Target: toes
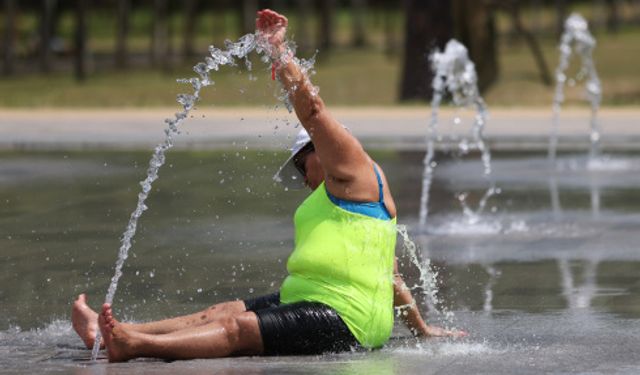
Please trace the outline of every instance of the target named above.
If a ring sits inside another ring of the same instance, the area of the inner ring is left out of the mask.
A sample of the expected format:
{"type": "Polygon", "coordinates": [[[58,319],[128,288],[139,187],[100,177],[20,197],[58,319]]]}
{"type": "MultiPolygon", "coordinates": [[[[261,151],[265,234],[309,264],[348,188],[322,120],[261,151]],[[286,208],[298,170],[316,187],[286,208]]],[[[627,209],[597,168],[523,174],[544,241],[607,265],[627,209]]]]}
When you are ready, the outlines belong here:
{"type": "Polygon", "coordinates": [[[105,302],[102,306],[102,314],[105,315],[112,310],[110,304],[106,303],[105,302]]]}
{"type": "Polygon", "coordinates": [[[113,315],[108,315],[105,320],[108,326],[111,326],[109,327],[114,328],[115,324],[115,319],[111,316],[113,315]]]}
{"type": "Polygon", "coordinates": [[[87,299],[86,294],[82,293],[83,294],[78,295],[78,297],[76,301],[77,302],[84,304],[88,303],[87,302],[87,299]]]}
{"type": "Polygon", "coordinates": [[[115,327],[116,321],[114,317],[113,316],[113,312],[111,308],[110,304],[105,303],[103,306],[102,311],[100,315],[105,327],[111,328],[111,329],[115,327]]]}

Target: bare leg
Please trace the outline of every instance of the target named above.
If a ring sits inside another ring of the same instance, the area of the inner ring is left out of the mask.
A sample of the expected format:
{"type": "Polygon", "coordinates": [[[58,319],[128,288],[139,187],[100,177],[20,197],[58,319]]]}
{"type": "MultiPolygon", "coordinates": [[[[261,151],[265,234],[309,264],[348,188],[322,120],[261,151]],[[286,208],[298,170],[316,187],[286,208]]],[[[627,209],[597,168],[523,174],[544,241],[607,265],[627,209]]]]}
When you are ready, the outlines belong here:
{"type": "Polygon", "coordinates": [[[232,301],[230,302],[225,302],[214,305],[200,312],[183,316],[157,321],[137,324],[121,323],[122,327],[130,330],[134,330],[141,333],[154,334],[164,334],[176,331],[208,324],[221,319],[235,316],[247,310],[243,301],[232,301]]]}
{"type": "MultiPolygon", "coordinates": [[[[128,330],[134,330],[138,332],[152,334],[162,334],[206,324],[245,312],[246,308],[243,301],[232,301],[230,302],[225,302],[214,305],[200,312],[192,314],[159,321],[138,324],[128,323],[119,323],[128,330]]],[[[86,294],[80,294],[73,305],[72,312],[72,324],[74,329],[88,348],[92,348],[98,328],[98,314],[88,306],[86,294]]],[[[100,346],[104,349],[104,342],[100,346]]]]}
{"type": "Polygon", "coordinates": [[[110,362],[120,362],[139,357],[149,357],[169,359],[185,359],[225,357],[235,355],[254,355],[263,353],[263,345],[258,324],[257,316],[252,312],[243,312],[233,317],[224,318],[215,322],[166,334],[155,335],[137,332],[129,329],[114,319],[110,305],[105,303],[98,320],[100,329],[105,341],[110,362]]]}

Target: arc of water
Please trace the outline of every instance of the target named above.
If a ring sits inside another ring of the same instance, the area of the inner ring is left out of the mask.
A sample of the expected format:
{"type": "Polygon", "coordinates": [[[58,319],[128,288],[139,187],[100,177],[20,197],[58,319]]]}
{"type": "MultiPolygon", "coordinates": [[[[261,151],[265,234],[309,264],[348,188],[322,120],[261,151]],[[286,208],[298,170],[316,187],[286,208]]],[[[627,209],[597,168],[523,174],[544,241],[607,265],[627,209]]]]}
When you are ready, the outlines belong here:
{"type": "MultiPolygon", "coordinates": [[[[224,50],[211,46],[209,48],[209,56],[205,57],[205,61],[195,65],[193,69],[199,76],[186,79],[177,79],[179,83],[190,84],[193,88],[193,94],[177,94],[177,102],[182,105],[183,110],[176,113],[174,118],[165,120],[167,127],[164,141],[156,146],[147,171],[147,177],[141,182],[142,190],[139,194],[136,208],[131,215],[125,231],[122,238],[114,273],[104,303],[112,303],[122,271],[123,266],[131,246],[131,242],[136,232],[137,223],[142,214],[147,208],[145,202],[152,188],[152,184],[158,177],[159,170],[165,161],[165,152],[173,146],[173,137],[179,133],[179,125],[185,120],[199,98],[201,89],[214,83],[208,74],[212,71],[218,71],[221,66],[236,66],[239,59],[243,59],[247,70],[252,71],[252,65],[248,55],[254,50],[261,55],[261,61],[269,65],[274,60],[293,59],[300,67],[305,76],[313,74],[314,58],[307,60],[295,58],[295,44],[291,41],[286,41],[284,49],[280,55],[272,53],[270,43],[257,31],[255,34],[247,34],[239,38],[237,42],[226,40],[224,50]]],[[[94,343],[91,359],[95,361],[99,352],[101,337],[99,330],[94,343]]],[[[283,100],[287,109],[291,112],[291,106],[286,93],[278,99],[283,100]]]]}
{"type": "MultiPolygon", "coordinates": [[[[158,173],[165,160],[165,152],[173,146],[173,137],[179,133],[179,126],[185,120],[199,98],[201,89],[214,83],[209,76],[209,72],[219,70],[220,66],[229,65],[236,65],[236,59],[245,59],[246,68],[251,71],[251,63],[246,56],[257,47],[257,39],[255,34],[248,34],[241,37],[237,42],[225,41],[225,50],[218,49],[213,46],[209,47],[210,56],[205,57],[205,62],[196,63],[193,70],[200,76],[188,79],[179,79],[178,82],[192,85],[194,91],[190,94],[179,94],[176,101],[182,105],[182,111],[176,113],[174,118],[164,120],[167,125],[164,141],[156,146],[150,160],[146,178],[141,183],[142,190],[138,195],[138,201],[135,209],[131,215],[122,238],[114,273],[105,298],[105,303],[112,304],[117,288],[118,282],[122,274],[122,268],[130,250],[132,240],[136,232],[138,220],[147,208],[145,202],[151,192],[152,184],[158,177],[158,173]]],[[[101,337],[98,331],[92,352],[92,360],[96,360],[100,346],[101,337]]]]}
{"type": "Polygon", "coordinates": [[[548,157],[550,162],[555,163],[557,151],[559,120],[562,105],[565,99],[564,88],[567,81],[566,71],[569,65],[570,58],[574,50],[579,55],[581,62],[581,70],[578,75],[578,79],[586,78],[586,95],[591,107],[590,124],[590,145],[589,158],[591,162],[599,156],[601,133],[597,117],[602,95],[601,83],[598,76],[593,59],[593,51],[596,45],[595,39],[589,31],[587,21],[578,14],[574,13],[566,19],[559,47],[560,53],[560,60],[555,73],[556,79],[556,85],[552,109],[553,113],[549,144],[548,157]]]}
{"type": "Polygon", "coordinates": [[[445,92],[450,92],[455,106],[474,106],[476,114],[472,128],[473,145],[480,151],[484,170],[484,175],[490,182],[490,187],[481,201],[478,209],[475,213],[466,206],[464,212],[466,217],[476,216],[483,210],[487,200],[498,191],[490,179],[491,171],[491,155],[485,141],[484,132],[487,114],[486,104],[480,95],[477,85],[477,76],[474,63],[469,60],[466,48],[454,38],[447,43],[444,52],[435,51],[430,57],[432,68],[434,72],[434,78],[432,82],[433,95],[431,105],[431,116],[426,139],[427,150],[423,163],[423,180],[420,204],[419,222],[420,226],[425,226],[429,211],[428,207],[430,187],[433,179],[433,174],[437,164],[434,160],[435,150],[435,143],[438,138],[437,126],[439,119],[439,109],[445,92]]]}

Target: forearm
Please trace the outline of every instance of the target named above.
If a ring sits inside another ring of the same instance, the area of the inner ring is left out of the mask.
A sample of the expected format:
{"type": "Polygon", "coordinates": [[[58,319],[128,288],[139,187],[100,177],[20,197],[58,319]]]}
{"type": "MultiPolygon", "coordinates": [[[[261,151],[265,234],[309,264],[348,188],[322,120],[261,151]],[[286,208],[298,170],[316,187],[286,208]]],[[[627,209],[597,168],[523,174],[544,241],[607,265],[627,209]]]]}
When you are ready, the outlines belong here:
{"type": "Polygon", "coordinates": [[[400,317],[404,324],[409,328],[413,335],[418,336],[429,335],[428,327],[422,317],[413,297],[400,276],[396,276],[394,283],[394,306],[400,309],[400,317]]]}
{"type": "Polygon", "coordinates": [[[282,52],[281,56],[275,60],[276,73],[285,90],[298,118],[306,128],[316,125],[319,121],[319,118],[324,115],[325,109],[324,102],[318,94],[318,89],[313,85],[308,76],[289,52],[282,52]]]}
{"type": "Polygon", "coordinates": [[[298,118],[302,125],[310,134],[325,171],[332,177],[342,181],[348,181],[353,180],[360,167],[370,164],[369,159],[361,145],[332,115],[325,105],[316,88],[298,62],[291,56],[274,59],[276,63],[276,73],[285,90],[298,118]]]}
{"type": "MultiPolygon", "coordinates": [[[[342,187],[359,188],[348,185],[356,181],[362,181],[363,171],[370,172],[363,167],[371,163],[359,142],[333,117],[318,94],[318,89],[311,83],[306,70],[294,56],[288,46],[285,38],[288,21],[284,16],[270,10],[259,11],[256,23],[259,41],[262,47],[269,55],[273,65],[273,75],[278,77],[302,125],[308,132],[312,140],[325,173],[325,177],[330,177],[329,181],[333,181],[342,187]]],[[[371,177],[369,172],[365,177],[371,177]]]]}

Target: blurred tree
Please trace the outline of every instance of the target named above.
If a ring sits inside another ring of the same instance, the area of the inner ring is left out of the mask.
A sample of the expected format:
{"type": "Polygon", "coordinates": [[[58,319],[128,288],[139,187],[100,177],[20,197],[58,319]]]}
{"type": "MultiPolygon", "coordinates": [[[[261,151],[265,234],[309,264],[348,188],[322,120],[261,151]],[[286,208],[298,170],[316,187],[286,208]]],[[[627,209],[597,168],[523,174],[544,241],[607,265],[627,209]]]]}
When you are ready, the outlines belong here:
{"type": "Polygon", "coordinates": [[[255,25],[256,15],[258,10],[258,0],[243,0],[240,2],[241,18],[240,16],[241,24],[241,29],[242,35],[249,33],[253,33],[255,30],[255,25]]]}
{"type": "Polygon", "coordinates": [[[485,90],[497,79],[498,67],[495,24],[493,12],[489,3],[484,0],[454,0],[450,2],[431,0],[424,1],[416,0],[409,0],[406,4],[405,58],[399,100],[418,99],[430,100],[432,93],[431,83],[433,75],[428,63],[427,55],[436,48],[443,49],[446,43],[454,36],[467,47],[470,59],[475,63],[478,76],[478,85],[481,90],[485,90]]]}
{"type": "Polygon", "coordinates": [[[191,57],[195,55],[195,51],[194,44],[196,24],[198,12],[198,0],[184,0],[183,3],[184,7],[183,40],[183,57],[191,57]]]}
{"type": "Polygon", "coordinates": [[[478,76],[478,85],[480,90],[484,91],[496,81],[498,76],[497,42],[497,35],[495,26],[494,11],[489,0],[452,0],[454,23],[454,36],[459,40],[467,47],[470,59],[474,62],[478,76]]]}
{"type": "Polygon", "coordinates": [[[408,0],[405,4],[406,21],[405,38],[405,50],[403,70],[400,91],[400,100],[421,99],[429,100],[432,95],[431,82],[434,77],[427,60],[427,54],[435,48],[443,48],[447,42],[453,35],[453,21],[451,5],[447,2],[439,0],[408,0]]]}
{"type": "Polygon", "coordinates": [[[310,33],[310,18],[312,11],[312,3],[308,0],[296,0],[297,12],[297,23],[294,37],[298,48],[298,52],[302,54],[307,54],[313,48],[312,45],[310,33]]]}
{"type": "Polygon", "coordinates": [[[203,6],[210,5],[213,15],[212,26],[211,42],[216,45],[221,35],[227,35],[227,24],[226,11],[229,7],[226,1],[216,1],[214,2],[204,2],[203,6]]]}
{"type": "Polygon", "coordinates": [[[589,20],[589,26],[592,31],[605,27],[606,22],[605,5],[605,0],[592,0],[591,12],[591,16],[589,20]]]}
{"type": "Polygon", "coordinates": [[[15,44],[17,11],[17,0],[4,0],[4,19],[3,42],[2,51],[3,49],[3,74],[7,76],[14,74],[15,44]]]}
{"type": "Polygon", "coordinates": [[[334,17],[336,5],[336,0],[320,0],[320,17],[318,37],[318,47],[324,51],[328,51],[332,49],[334,45],[334,17]]]}
{"type": "Polygon", "coordinates": [[[88,0],[76,0],[76,26],[74,38],[74,71],[76,80],[81,81],[85,81],[87,74],[87,62],[88,58],[87,41],[87,26],[88,0]]]}
{"type": "Polygon", "coordinates": [[[53,31],[54,18],[54,14],[56,10],[57,2],[56,0],[43,0],[42,3],[40,23],[39,56],[40,60],[40,67],[43,72],[49,72],[51,69],[51,43],[53,31]]]}
{"type": "Polygon", "coordinates": [[[127,41],[129,30],[129,16],[131,7],[130,0],[117,0],[116,40],[115,47],[115,64],[116,68],[123,69],[127,67],[128,63],[128,58],[127,41]]]}
{"type": "Polygon", "coordinates": [[[366,46],[367,42],[366,25],[365,25],[367,9],[367,0],[350,0],[352,20],[353,20],[352,27],[353,25],[352,46],[357,48],[366,46]]]}
{"type": "Polygon", "coordinates": [[[532,29],[534,33],[540,33],[542,30],[543,6],[543,0],[530,0],[530,7],[532,11],[532,29]]]}
{"type": "Polygon", "coordinates": [[[541,81],[547,86],[551,86],[552,82],[550,71],[542,50],[538,42],[533,33],[528,30],[524,25],[521,18],[521,3],[517,0],[493,0],[493,5],[505,10],[509,15],[516,33],[523,37],[532,54],[539,72],[541,81]]]}
{"type": "Polygon", "coordinates": [[[556,34],[559,38],[561,36],[564,30],[564,23],[567,17],[567,0],[555,0],[556,12],[556,34]]]}
{"type": "Polygon", "coordinates": [[[286,1],[284,0],[273,0],[272,4],[273,10],[274,10],[280,13],[284,14],[286,10],[285,8],[286,6],[286,1]]]}
{"type": "Polygon", "coordinates": [[[619,29],[620,23],[619,4],[619,0],[606,0],[607,8],[607,31],[616,33],[619,29]]]}
{"type": "Polygon", "coordinates": [[[168,10],[168,0],[154,0],[153,5],[153,10],[152,35],[150,53],[151,66],[160,66],[165,70],[169,70],[171,66],[171,50],[169,34],[168,10]]]}
{"type": "Polygon", "coordinates": [[[399,44],[397,32],[397,19],[396,15],[397,7],[394,2],[382,0],[381,3],[383,21],[385,52],[388,56],[395,56],[399,50],[399,44]]]}

